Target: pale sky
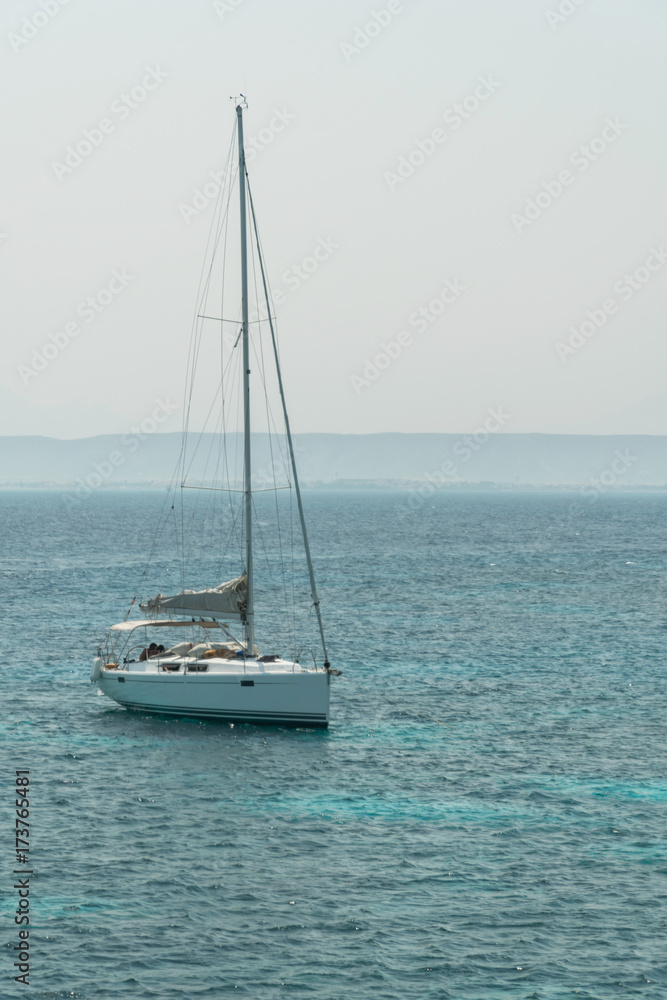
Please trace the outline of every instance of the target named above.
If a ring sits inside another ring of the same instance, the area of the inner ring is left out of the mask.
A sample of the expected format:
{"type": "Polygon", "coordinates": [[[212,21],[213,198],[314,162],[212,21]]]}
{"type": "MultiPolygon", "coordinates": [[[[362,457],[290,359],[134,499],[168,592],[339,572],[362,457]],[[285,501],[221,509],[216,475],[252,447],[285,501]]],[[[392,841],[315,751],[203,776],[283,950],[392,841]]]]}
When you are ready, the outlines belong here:
{"type": "MultiPolygon", "coordinates": [[[[225,161],[235,117],[229,95],[247,94],[246,132],[254,148],[249,168],[272,285],[284,293],[278,309],[282,359],[293,429],[299,432],[467,432],[499,405],[510,415],[503,432],[667,434],[665,375],[667,320],[667,10],[663,0],[411,0],[311,2],[287,0],[2,0],[1,23],[4,157],[0,217],[3,359],[0,434],[39,434],[67,438],[122,432],[152,412],[156,399],[182,400],[186,353],[214,202],[202,190],[225,161]],[[92,295],[99,313],[84,305],[92,295]]],[[[181,429],[177,411],[161,424],[164,431],[181,429]]]]}

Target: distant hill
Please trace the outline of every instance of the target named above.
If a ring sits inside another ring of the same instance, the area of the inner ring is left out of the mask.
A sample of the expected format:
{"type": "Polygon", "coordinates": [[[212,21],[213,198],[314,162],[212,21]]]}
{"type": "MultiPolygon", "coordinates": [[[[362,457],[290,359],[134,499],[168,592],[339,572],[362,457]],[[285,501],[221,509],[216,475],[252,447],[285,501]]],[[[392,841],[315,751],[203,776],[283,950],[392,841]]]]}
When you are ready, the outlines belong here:
{"type": "MultiPolygon", "coordinates": [[[[300,475],[304,484],[407,485],[434,479],[474,484],[491,483],[516,487],[581,486],[599,478],[604,487],[667,485],[667,436],[589,436],[498,433],[475,441],[470,435],[385,433],[367,435],[295,434],[300,475]]],[[[136,437],[108,435],[72,440],[28,436],[0,437],[0,485],[73,485],[97,473],[108,486],[168,483],[172,478],[181,445],[181,434],[146,434],[140,442],[136,437]]],[[[253,435],[253,462],[260,480],[272,462],[266,435],[253,435]]],[[[198,455],[204,455],[216,443],[211,435],[202,435],[198,455]]],[[[189,478],[201,477],[202,463],[195,461],[189,478]]]]}

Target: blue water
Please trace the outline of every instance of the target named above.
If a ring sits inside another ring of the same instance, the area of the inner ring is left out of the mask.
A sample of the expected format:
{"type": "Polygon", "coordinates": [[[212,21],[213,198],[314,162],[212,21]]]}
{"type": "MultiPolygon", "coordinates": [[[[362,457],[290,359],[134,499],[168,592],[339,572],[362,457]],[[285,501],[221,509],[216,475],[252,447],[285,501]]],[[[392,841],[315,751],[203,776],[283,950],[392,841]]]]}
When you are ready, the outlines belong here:
{"type": "MultiPolygon", "coordinates": [[[[97,694],[88,679],[91,656],[109,624],[122,617],[141,571],[162,493],[99,491],[73,512],[56,491],[0,493],[3,582],[2,733],[5,777],[26,766],[31,773],[33,955],[30,988],[12,984],[14,892],[6,875],[2,994],[52,998],[311,998],[315,1000],[502,1000],[667,996],[667,758],[665,737],[667,606],[667,496],[601,495],[594,503],[575,495],[437,493],[412,511],[404,494],[309,492],[306,499],[333,663],[344,671],[332,691],[332,724],[328,731],[288,730],[132,715],[97,694]]],[[[4,860],[13,855],[12,790],[5,784],[1,824],[4,860]]]]}

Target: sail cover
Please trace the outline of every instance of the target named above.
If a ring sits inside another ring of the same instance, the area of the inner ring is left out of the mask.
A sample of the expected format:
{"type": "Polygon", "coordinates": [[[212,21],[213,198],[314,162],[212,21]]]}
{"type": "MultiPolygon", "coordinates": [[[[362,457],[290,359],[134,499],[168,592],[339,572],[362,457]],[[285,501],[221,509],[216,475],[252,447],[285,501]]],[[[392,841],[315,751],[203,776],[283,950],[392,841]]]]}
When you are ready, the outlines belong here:
{"type": "Polygon", "coordinates": [[[244,616],[247,604],[247,579],[244,575],[213,588],[198,591],[186,590],[172,596],[159,595],[139,605],[145,613],[153,614],[167,613],[220,618],[232,617],[239,618],[244,616]]]}

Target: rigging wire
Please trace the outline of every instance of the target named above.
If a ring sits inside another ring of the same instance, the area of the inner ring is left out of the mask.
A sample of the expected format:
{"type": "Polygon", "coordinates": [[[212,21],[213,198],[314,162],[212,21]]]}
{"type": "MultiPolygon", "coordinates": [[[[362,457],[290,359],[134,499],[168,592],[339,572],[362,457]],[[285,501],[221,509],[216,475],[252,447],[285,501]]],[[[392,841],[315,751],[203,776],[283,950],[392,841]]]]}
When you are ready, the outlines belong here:
{"type": "MultiPolygon", "coordinates": [[[[218,490],[198,490],[186,508],[184,489],[187,479],[200,467],[203,483],[207,478],[233,486],[239,482],[240,433],[231,431],[233,417],[240,428],[243,396],[236,386],[242,362],[238,336],[232,344],[224,326],[238,322],[224,306],[228,281],[227,248],[231,216],[230,205],[239,170],[236,160],[236,132],[234,128],[216,201],[199,280],[187,356],[181,441],[175,470],[164,498],[150,552],[141,580],[143,586],[159,545],[171,524],[177,545],[182,590],[196,557],[200,572],[215,570],[217,584],[227,559],[245,560],[243,502],[218,490]],[[195,375],[206,365],[207,333],[209,322],[219,323],[219,374],[214,399],[197,434],[191,433],[195,395],[195,375]],[[221,278],[215,269],[217,258],[222,264],[221,278]],[[199,540],[203,543],[201,552],[194,551],[199,540]]],[[[297,653],[297,624],[316,610],[320,629],[319,602],[313,594],[314,603],[303,616],[297,614],[297,565],[295,561],[295,490],[306,544],[297,480],[293,482],[292,455],[286,411],[282,421],[273,410],[268,376],[272,367],[265,354],[266,325],[268,321],[280,395],[282,390],[276,329],[251,192],[248,182],[247,199],[254,227],[249,243],[257,318],[251,318],[251,351],[260,376],[270,464],[266,478],[272,485],[277,545],[268,546],[254,494],[252,500],[253,524],[257,525],[271,591],[285,609],[285,620],[273,622],[275,631],[284,631],[295,660],[297,653]],[[287,516],[277,493],[281,488],[290,488],[287,516]],[[285,548],[288,540],[292,559],[287,564],[285,548]],[[284,475],[287,487],[278,486],[284,475]],[[262,282],[264,303],[260,305],[262,282]],[[275,573],[277,558],[280,572],[275,573]]]]}
{"type": "MultiPolygon", "coordinates": [[[[198,366],[202,337],[202,321],[197,317],[204,311],[212,274],[213,266],[223,229],[223,223],[229,214],[229,205],[235,174],[231,173],[232,158],[236,147],[236,131],[232,131],[223,177],[230,180],[229,185],[221,184],[218,193],[201,270],[196,301],[197,305],[191,333],[186,370],[186,391],[184,401],[184,416],[182,442],[180,459],[181,465],[181,482],[183,478],[189,431],[196,370],[198,366]],[[206,272],[206,260],[210,260],[207,274],[206,272]],[[227,188],[227,198],[225,203],[225,188],[227,188]]],[[[179,547],[181,558],[181,572],[182,586],[185,587],[185,519],[183,502],[181,497],[179,504],[181,515],[181,543],[179,547]]]]}
{"type": "MultiPolygon", "coordinates": [[[[288,444],[290,451],[290,456],[293,467],[294,485],[299,511],[304,546],[309,575],[310,583],[312,604],[315,609],[324,659],[324,666],[326,670],[330,668],[319,599],[316,586],[302,502],[288,417],[283,390],[278,349],[273,323],[269,317],[269,323],[279,385],[288,444]]],[[[265,297],[269,300],[268,286],[252,197],[247,171],[246,175],[248,195],[257,246],[265,297]]]]}

